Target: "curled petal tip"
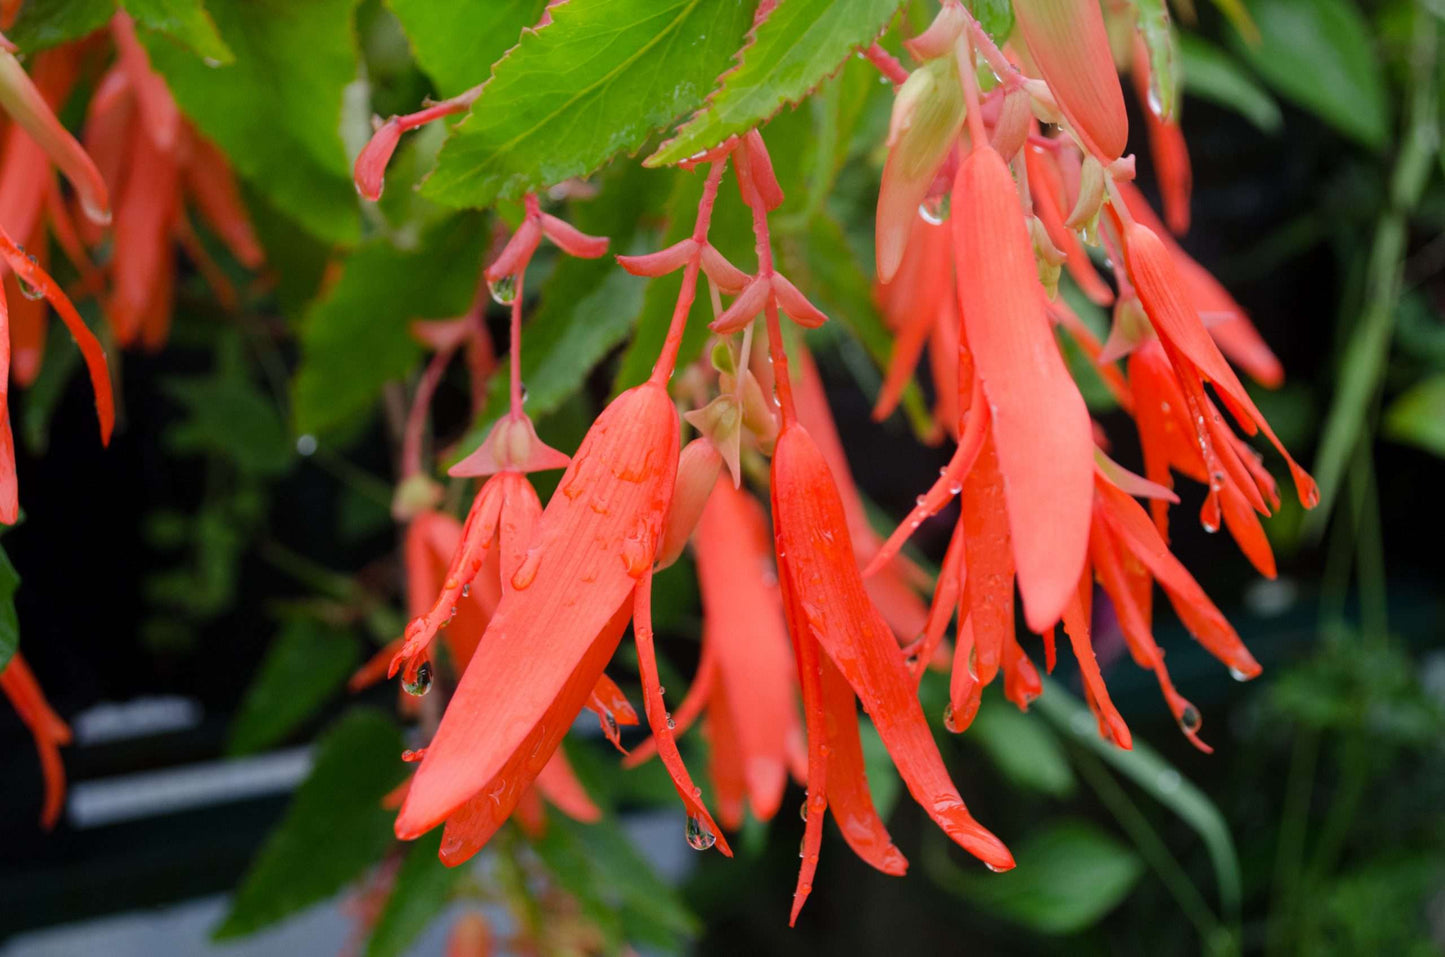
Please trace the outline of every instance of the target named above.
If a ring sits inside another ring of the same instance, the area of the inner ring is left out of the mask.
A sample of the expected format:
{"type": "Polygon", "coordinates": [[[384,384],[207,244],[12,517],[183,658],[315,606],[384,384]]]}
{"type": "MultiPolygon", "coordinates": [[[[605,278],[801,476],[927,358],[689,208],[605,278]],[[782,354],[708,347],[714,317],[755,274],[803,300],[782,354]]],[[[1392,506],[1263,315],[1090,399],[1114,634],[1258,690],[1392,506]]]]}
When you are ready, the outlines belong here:
{"type": "Polygon", "coordinates": [[[566,222],[543,212],[540,216],[540,229],[551,241],[568,254],[580,258],[598,258],[605,254],[609,245],[609,238],[586,234],[566,222]]]}
{"type": "Polygon", "coordinates": [[[403,127],[398,117],[393,116],[379,126],[358,155],[354,165],[353,176],[358,193],[366,200],[374,202],[379,200],[383,192],[385,171],[399,142],[403,127]]]}

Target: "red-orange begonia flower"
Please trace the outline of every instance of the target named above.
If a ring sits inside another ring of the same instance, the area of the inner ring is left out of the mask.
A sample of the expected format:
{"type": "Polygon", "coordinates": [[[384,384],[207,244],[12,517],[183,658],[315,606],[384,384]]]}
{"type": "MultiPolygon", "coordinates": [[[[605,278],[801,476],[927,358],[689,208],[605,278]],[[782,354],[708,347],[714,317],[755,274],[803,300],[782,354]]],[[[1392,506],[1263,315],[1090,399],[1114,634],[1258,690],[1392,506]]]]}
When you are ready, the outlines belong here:
{"type": "Polygon", "coordinates": [[[53,828],[62,810],[65,792],[65,774],[58,747],[71,742],[71,731],[64,721],[51,709],[36,679],[22,656],[17,651],[0,672],[0,686],[34,739],[40,758],[45,785],[45,794],[40,823],[47,829],[53,828]]]}

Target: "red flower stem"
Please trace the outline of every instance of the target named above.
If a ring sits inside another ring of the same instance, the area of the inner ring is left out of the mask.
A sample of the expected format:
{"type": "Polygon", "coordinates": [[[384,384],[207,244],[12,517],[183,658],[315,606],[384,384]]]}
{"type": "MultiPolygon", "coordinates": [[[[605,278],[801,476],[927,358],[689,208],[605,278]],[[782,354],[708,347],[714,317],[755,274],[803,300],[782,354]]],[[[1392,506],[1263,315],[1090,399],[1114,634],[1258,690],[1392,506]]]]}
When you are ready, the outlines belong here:
{"type": "Polygon", "coordinates": [[[975,65],[971,51],[978,48],[976,42],[971,44],[959,43],[956,49],[956,58],[966,103],[966,120],[973,149],[979,149],[989,143],[981,112],[981,101],[975,65]]]}
{"type": "Polygon", "coordinates": [[[875,42],[861,51],[863,56],[869,61],[888,79],[897,86],[902,84],[908,79],[909,71],[893,56],[875,42]]]}
{"type": "Polygon", "coordinates": [[[423,371],[417,386],[404,428],[402,455],[402,478],[408,478],[422,472],[422,445],[427,416],[433,397],[447,366],[455,353],[456,346],[435,353],[423,371]]]}
{"type": "Polygon", "coordinates": [[[957,4],[964,16],[971,44],[979,53],[1006,88],[1012,90],[1023,86],[1025,78],[1010,62],[979,22],[963,4],[957,4]]]}
{"type": "Polygon", "coordinates": [[[511,307],[509,356],[510,394],[510,413],[513,418],[523,417],[523,386],[521,374],[521,330],[524,263],[515,276],[514,296],[511,307]]]}
{"type": "Polygon", "coordinates": [[[713,161],[704,185],[692,238],[698,245],[698,249],[685,266],[682,284],[664,344],[650,376],[650,381],[666,383],[673,373],[686,324],[695,296],[698,277],[701,265],[701,246],[706,242],[719,186],[726,164],[726,158],[713,161]]]}
{"type": "Polygon", "coordinates": [[[454,97],[433,104],[419,111],[397,117],[398,123],[403,130],[409,131],[438,119],[466,111],[481,93],[482,85],[478,85],[454,97]]]}
{"type": "MultiPolygon", "coordinates": [[[[769,352],[773,362],[774,390],[781,408],[784,427],[796,420],[796,410],[792,390],[788,361],[782,338],[780,319],[775,296],[770,293],[765,306],[765,312],[769,342],[769,352]]],[[[774,272],[766,210],[755,189],[752,193],[756,203],[751,207],[756,244],[756,253],[758,261],[758,278],[770,279],[774,272]]]]}
{"type": "MultiPolygon", "coordinates": [[[[524,275],[531,258],[530,252],[519,262],[513,275],[514,285],[512,292],[509,351],[510,397],[510,415],[514,418],[524,417],[523,405],[524,401],[521,368],[521,330],[524,275]]],[[[527,194],[524,199],[526,219],[539,219],[541,215],[540,204],[535,194],[527,194]]]]}

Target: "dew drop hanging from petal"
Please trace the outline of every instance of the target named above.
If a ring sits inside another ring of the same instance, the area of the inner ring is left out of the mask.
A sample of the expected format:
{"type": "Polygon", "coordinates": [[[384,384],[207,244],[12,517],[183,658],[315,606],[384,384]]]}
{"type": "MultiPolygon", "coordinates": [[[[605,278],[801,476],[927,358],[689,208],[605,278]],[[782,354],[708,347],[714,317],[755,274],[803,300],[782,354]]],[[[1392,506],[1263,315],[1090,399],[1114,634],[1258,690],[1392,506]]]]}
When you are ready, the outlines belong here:
{"type": "Polygon", "coordinates": [[[428,693],[432,685],[433,674],[430,662],[423,662],[416,668],[414,678],[403,677],[402,686],[405,692],[414,696],[422,696],[428,693]]]}
{"type": "Polygon", "coordinates": [[[513,304],[516,298],[516,281],[515,276],[509,274],[487,282],[488,289],[493,301],[500,305],[507,306],[513,304]]]}
{"type": "Polygon", "coordinates": [[[697,816],[689,815],[687,819],[685,834],[687,842],[694,850],[703,851],[710,849],[716,842],[716,836],[702,819],[697,816]]]}

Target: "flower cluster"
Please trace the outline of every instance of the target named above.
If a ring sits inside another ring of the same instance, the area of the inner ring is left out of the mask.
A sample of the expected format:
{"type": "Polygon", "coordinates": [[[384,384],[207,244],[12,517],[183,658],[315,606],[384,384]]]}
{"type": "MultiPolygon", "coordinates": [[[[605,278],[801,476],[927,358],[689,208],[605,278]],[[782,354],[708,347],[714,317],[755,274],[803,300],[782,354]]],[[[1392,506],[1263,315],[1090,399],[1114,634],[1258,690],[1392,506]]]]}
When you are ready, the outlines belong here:
{"type": "MultiPolygon", "coordinates": [[[[463,527],[436,511],[430,480],[410,458],[397,513],[406,520],[413,622],[366,674],[389,668],[414,695],[432,686],[432,641],[444,634],[456,686],[400,802],[395,833],[408,840],[444,823],[443,860],[465,861],[513,814],[536,827],[538,795],[580,820],[597,814],[558,749],[581,709],[593,708],[612,742],[637,715],[605,671],[631,623],[649,732],[624,763],[660,757],[683,803],[691,846],[731,852],[724,832],[777,813],[790,775],[806,789],[805,830],[792,918],[810,894],[828,813],[858,856],[889,875],[907,868],[869,797],[858,728],[861,704],[913,798],[950,838],[997,871],[1015,864],[1005,845],[972,817],[951,779],[916,694],[925,668],[949,670],[948,730],[964,731],[999,674],[1006,698],[1025,709],[1043,687],[1030,647],[1038,635],[1045,669],[1054,668],[1056,629],[1062,624],[1103,737],[1127,749],[1131,732],[1111,702],[1091,641],[1093,605],[1110,603],[1136,664],[1153,671],[1181,730],[1202,749],[1200,712],[1174,688],[1152,626],[1156,582],[1192,636],[1241,680],[1260,667],[1167,544],[1175,472],[1205,485],[1204,528],[1226,527],[1263,575],[1275,570],[1260,521],[1281,503],[1276,483],[1245,438],[1261,431],[1283,456],[1306,508],[1318,498],[1314,483],[1282,447],[1225,356],[1266,386],[1280,382],[1280,368],[1237,303],[1175,243],[1133,185],[1127,115],[1104,14],[1094,0],[1015,0],[1017,40],[1001,49],[959,1],[946,0],[931,27],[907,43],[912,71],[876,46],[864,52],[897,87],[876,217],[877,300],[897,340],[874,413],[889,414],[927,351],[936,437],[955,444],[950,464],[886,542],[870,526],[803,336],[828,318],[775,266],[768,218],[784,201],[762,133],[755,129],[687,160],[706,179],[692,234],[657,253],[616,257],[624,270],[647,278],[682,272],[672,324],[649,378],[607,405],[570,458],[541,444],[524,411],[519,376],[524,271],[544,236],[572,256],[602,256],[607,241],[581,234],[528,199],[522,221],[484,275],[494,298],[511,306],[511,403],[482,446],[451,473],[485,478],[463,527]],[[700,666],[673,715],[660,685],[652,619],[653,578],[692,542],[703,605],[700,666]],[[1145,476],[1114,463],[1060,351],[1058,333],[1073,338],[1138,427],[1145,476]],[[713,207],[728,176],[751,214],[757,260],[751,273],[728,261],[708,240],[713,207]],[[715,346],[675,395],[669,391],[690,309],[703,281],[714,304],[715,346]],[[900,552],[910,533],[958,498],[958,516],[936,581],[900,552]],[[1100,343],[1057,294],[1064,269],[1088,298],[1113,310],[1113,332],[1100,343]],[[707,738],[713,814],[678,751],[677,736],[699,721],[707,738]],[[566,469],[544,508],[526,474],[566,469]],[[765,488],[772,521],[764,510],[747,485],[765,488]],[[696,436],[685,444],[677,404],[696,436]]],[[[1142,39],[1128,48],[1171,229],[1187,229],[1190,169],[1180,130],[1158,96],[1142,39]]],[[[379,196],[385,165],[403,131],[465,109],[477,91],[381,125],[354,170],[363,196],[379,196]]],[[[422,417],[440,368],[481,328],[474,316],[432,340],[438,350],[416,399],[422,417]]]]}

